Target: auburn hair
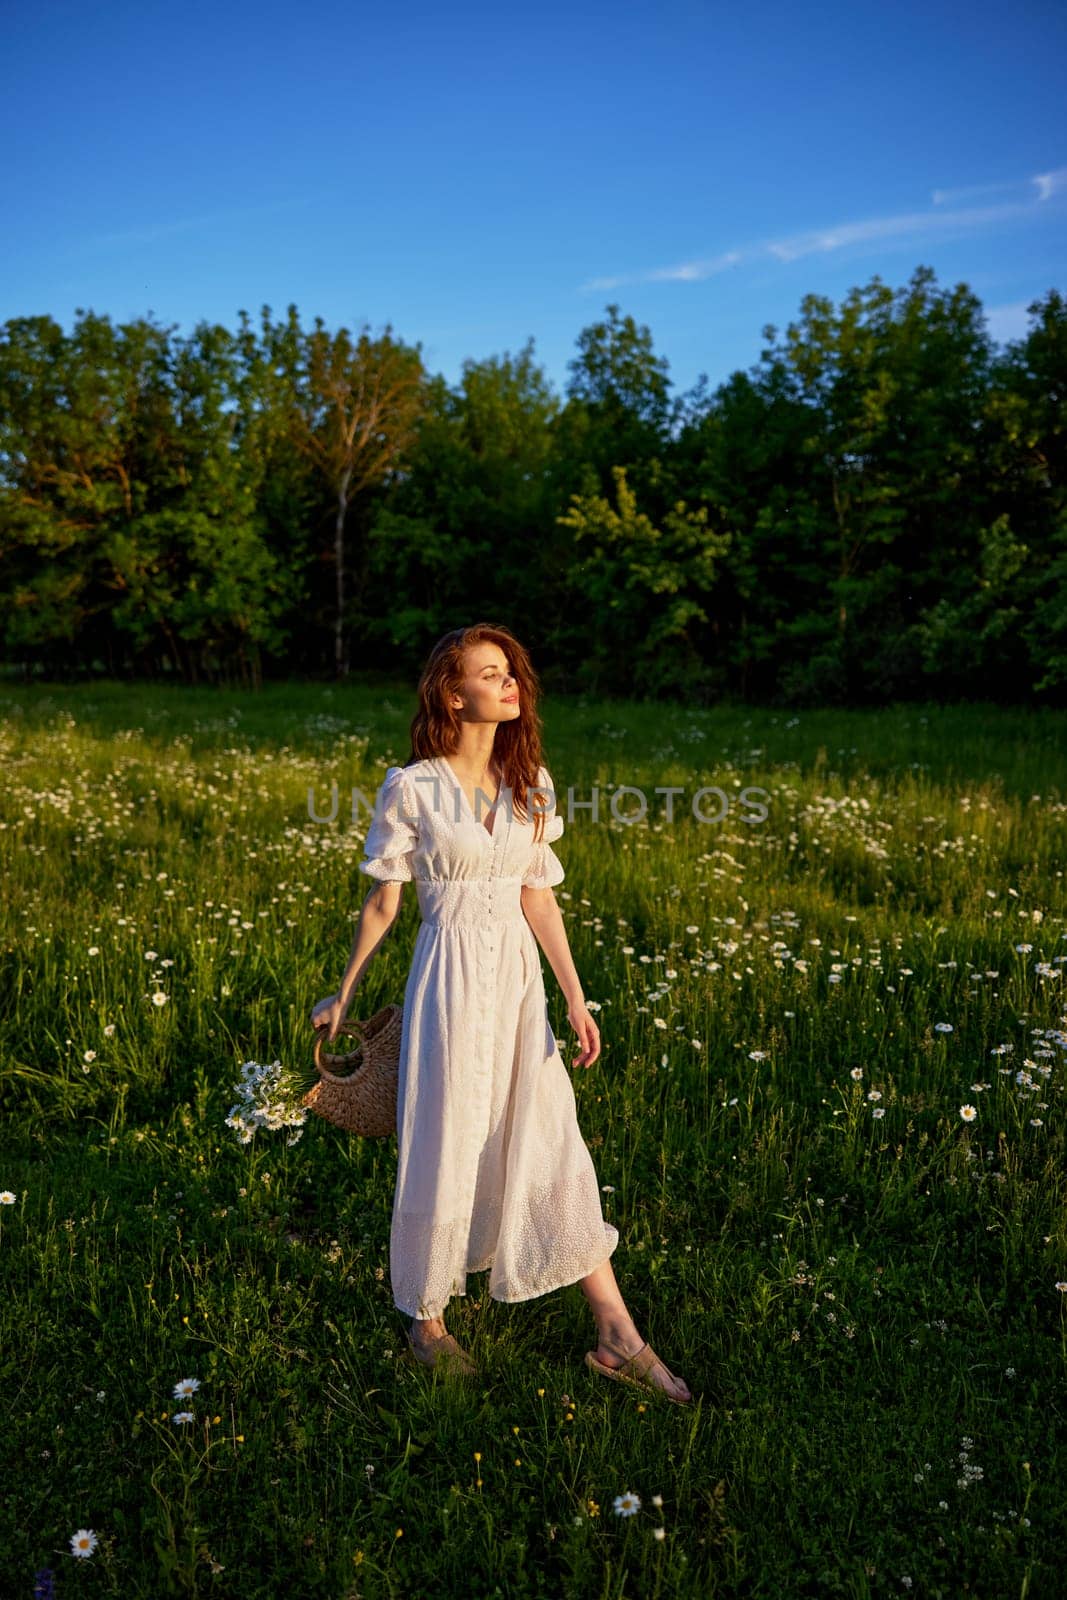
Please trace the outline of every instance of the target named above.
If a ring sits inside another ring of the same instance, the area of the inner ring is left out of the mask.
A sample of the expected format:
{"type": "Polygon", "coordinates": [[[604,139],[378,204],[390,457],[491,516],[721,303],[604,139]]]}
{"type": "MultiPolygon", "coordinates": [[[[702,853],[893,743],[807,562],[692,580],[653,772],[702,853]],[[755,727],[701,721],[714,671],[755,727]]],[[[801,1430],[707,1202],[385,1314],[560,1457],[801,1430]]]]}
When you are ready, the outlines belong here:
{"type": "MultiPolygon", "coordinates": [[[[446,633],[434,645],[424,665],[418,684],[419,707],[410,725],[411,754],[407,763],[454,754],[460,744],[460,718],[448,698],[459,691],[466,673],[465,654],[472,647],[488,641],[499,646],[508,657],[519,695],[520,717],[499,724],[494,740],[494,759],[502,771],[502,784],[510,789],[517,814],[526,819],[528,790],[538,788],[538,772],[543,763],[541,739],[542,721],[536,709],[541,687],[528,652],[507,627],[488,623],[478,623],[446,633]]],[[[535,842],[543,838],[547,797],[542,789],[541,802],[533,807],[535,842]]]]}

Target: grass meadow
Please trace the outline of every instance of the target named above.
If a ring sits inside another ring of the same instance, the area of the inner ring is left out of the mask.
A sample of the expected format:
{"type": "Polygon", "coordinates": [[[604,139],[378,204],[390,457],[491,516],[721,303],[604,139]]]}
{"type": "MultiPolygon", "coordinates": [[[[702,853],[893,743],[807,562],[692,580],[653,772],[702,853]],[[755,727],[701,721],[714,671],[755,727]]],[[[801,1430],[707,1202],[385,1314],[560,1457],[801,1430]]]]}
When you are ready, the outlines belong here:
{"type": "MultiPolygon", "coordinates": [[[[408,1365],[387,1269],[396,1141],[356,1139],[315,1117],[242,1140],[226,1122],[243,1062],[311,1064],[310,1006],[338,987],[369,881],[356,871],[367,820],[347,814],[353,784],[373,799],[388,764],[406,760],[411,690],[278,684],[257,695],[109,684],[1,688],[0,1265],[5,1486],[0,1493],[1,1594],[226,1596],[228,1600],[353,1600],[358,1597],[931,1597],[1037,1600],[1067,1593],[1067,1240],[1064,1083],[1067,1072],[1067,713],[927,705],[870,712],[706,710],[557,698],[544,702],[546,760],[560,791],[602,789],[602,821],[578,810],[557,847],[568,876],[556,891],[604,1053],[573,1076],[580,1123],[621,1236],[613,1267],[640,1330],[695,1392],[689,1408],[602,1381],[582,1365],[595,1327],[578,1285],[521,1305],[491,1302],[475,1274],[447,1321],[485,1370],[474,1387],[408,1365]],[[643,822],[611,821],[609,789],[639,785],[650,800],[643,822]],[[688,802],[702,785],[720,785],[730,802],[722,823],[696,822],[688,802]],[[308,789],[324,810],[333,779],[343,800],[334,823],[309,820],[308,789]],[[747,785],[763,789],[764,821],[740,797],[747,785]],[[682,788],[670,824],[657,785],[682,788]]],[[[355,1016],[401,996],[419,917],[413,889],[354,997],[355,1016]]],[[[549,1016],[568,1063],[574,1036],[546,961],[549,1016]]]]}

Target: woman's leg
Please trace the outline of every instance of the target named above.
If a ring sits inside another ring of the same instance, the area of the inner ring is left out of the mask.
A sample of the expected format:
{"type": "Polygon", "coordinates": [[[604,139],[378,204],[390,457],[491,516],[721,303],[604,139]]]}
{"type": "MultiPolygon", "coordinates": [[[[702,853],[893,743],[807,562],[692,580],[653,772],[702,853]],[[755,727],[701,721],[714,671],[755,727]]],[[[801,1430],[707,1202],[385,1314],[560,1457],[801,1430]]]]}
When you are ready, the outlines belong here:
{"type": "Polygon", "coordinates": [[[421,1319],[413,1319],[410,1325],[410,1331],[414,1340],[418,1342],[431,1342],[443,1336],[446,1331],[443,1316],[431,1318],[421,1319]]]}
{"type": "MultiPolygon", "coordinates": [[[[622,1358],[614,1350],[622,1350],[623,1357],[637,1354],[645,1343],[626,1307],[617,1284],[610,1258],[579,1282],[595,1317],[601,1342],[595,1354],[602,1364],[616,1367],[622,1365],[622,1358]]],[[[681,1398],[690,1398],[690,1392],[684,1381],[674,1378],[661,1362],[648,1375],[650,1380],[681,1398]]]]}

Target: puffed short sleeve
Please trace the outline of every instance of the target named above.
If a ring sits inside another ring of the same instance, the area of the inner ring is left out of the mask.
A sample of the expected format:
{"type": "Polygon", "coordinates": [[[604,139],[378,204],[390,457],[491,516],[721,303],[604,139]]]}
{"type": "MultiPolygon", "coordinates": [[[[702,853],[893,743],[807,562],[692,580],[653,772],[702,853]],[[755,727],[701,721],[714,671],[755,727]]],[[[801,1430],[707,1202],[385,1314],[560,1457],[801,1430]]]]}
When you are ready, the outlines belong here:
{"type": "Polygon", "coordinates": [[[360,871],[380,881],[414,881],[412,857],[418,842],[415,797],[404,778],[404,768],[392,766],[387,769],[364,844],[364,855],[358,866],[360,871]]]}
{"type": "MultiPolygon", "coordinates": [[[[551,847],[561,836],[564,830],[564,823],[556,808],[554,788],[551,777],[546,768],[540,768],[539,785],[544,789],[552,792],[552,798],[545,811],[544,833],[542,839],[533,845],[530,863],[522,880],[523,886],[534,888],[553,888],[564,879],[565,875],[562,864],[551,847]]],[[[530,805],[537,799],[543,803],[547,796],[541,795],[532,797],[530,805]]]]}

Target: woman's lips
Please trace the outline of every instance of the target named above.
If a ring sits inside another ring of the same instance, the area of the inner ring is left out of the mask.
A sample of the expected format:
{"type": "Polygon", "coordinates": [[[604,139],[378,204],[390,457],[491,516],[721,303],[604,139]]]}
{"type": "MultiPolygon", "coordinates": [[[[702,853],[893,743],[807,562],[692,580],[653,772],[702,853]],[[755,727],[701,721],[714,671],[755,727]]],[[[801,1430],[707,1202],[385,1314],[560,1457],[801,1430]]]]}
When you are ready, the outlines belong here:
{"type": "Polygon", "coordinates": [[[514,696],[504,697],[503,702],[507,704],[517,703],[518,699],[518,695],[512,695],[514,696]]]}

